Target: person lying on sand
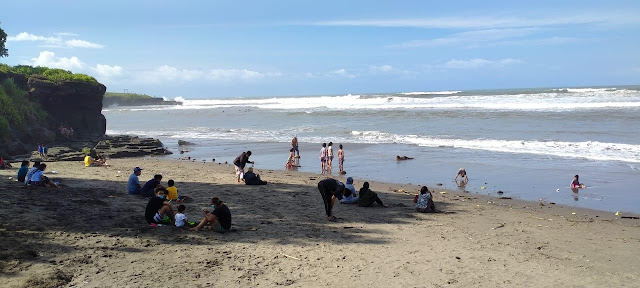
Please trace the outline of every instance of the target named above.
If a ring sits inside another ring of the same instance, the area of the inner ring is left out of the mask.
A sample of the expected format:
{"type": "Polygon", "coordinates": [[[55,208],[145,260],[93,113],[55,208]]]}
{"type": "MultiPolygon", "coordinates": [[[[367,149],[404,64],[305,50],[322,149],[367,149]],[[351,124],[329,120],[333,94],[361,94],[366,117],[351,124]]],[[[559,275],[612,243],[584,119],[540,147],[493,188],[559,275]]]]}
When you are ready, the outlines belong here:
{"type": "Polygon", "coordinates": [[[244,174],[243,178],[245,182],[246,185],[266,185],[268,181],[264,181],[260,179],[260,175],[254,173],[253,171],[253,167],[249,167],[247,172],[245,173],[244,174]]]}
{"type": "Polygon", "coordinates": [[[586,185],[579,182],[579,175],[575,175],[573,180],[570,185],[570,188],[575,189],[582,188],[586,188],[586,185]]]}
{"type": "Polygon", "coordinates": [[[46,164],[42,163],[43,164],[40,164],[39,168],[31,177],[30,181],[31,185],[39,187],[48,187],[59,188],[58,185],[53,182],[43,175],[44,171],[46,168],[46,164]]]}
{"type": "Polygon", "coordinates": [[[232,218],[229,208],[217,197],[213,197],[211,201],[213,211],[204,210],[203,213],[204,218],[202,220],[196,227],[189,229],[192,231],[197,231],[204,227],[208,223],[207,229],[212,230],[216,232],[223,233],[230,231],[232,218]]]}
{"type": "Polygon", "coordinates": [[[369,189],[369,183],[365,181],[362,187],[359,192],[359,194],[358,205],[362,207],[368,207],[372,206],[374,202],[385,208],[389,207],[390,206],[384,204],[377,195],[377,194],[369,189]]]}
{"type": "Polygon", "coordinates": [[[154,196],[154,192],[156,188],[163,188],[160,181],[162,180],[162,175],[158,174],[157,174],[153,176],[155,177],[146,182],[145,184],[140,191],[140,194],[145,197],[152,197],[154,196]]]}
{"type": "Polygon", "coordinates": [[[326,179],[322,180],[318,183],[318,189],[323,199],[324,204],[327,217],[329,221],[336,221],[337,218],[332,214],[332,209],[334,205],[336,197],[340,200],[344,199],[343,198],[343,194],[345,189],[345,185],[339,181],[331,178],[326,179]]]}
{"type": "Polygon", "coordinates": [[[172,206],[169,202],[165,200],[166,192],[165,188],[156,188],[155,191],[155,196],[150,199],[146,207],[145,214],[145,218],[149,224],[162,224],[165,215],[171,219],[171,224],[175,226],[174,211],[172,206]]]}
{"type": "Polygon", "coordinates": [[[415,158],[410,157],[397,155],[396,159],[399,160],[410,160],[415,158]]]}
{"type": "Polygon", "coordinates": [[[415,196],[414,203],[416,203],[416,211],[423,213],[432,213],[436,212],[436,210],[432,195],[431,193],[426,186],[423,186],[420,191],[420,194],[415,196]]]}

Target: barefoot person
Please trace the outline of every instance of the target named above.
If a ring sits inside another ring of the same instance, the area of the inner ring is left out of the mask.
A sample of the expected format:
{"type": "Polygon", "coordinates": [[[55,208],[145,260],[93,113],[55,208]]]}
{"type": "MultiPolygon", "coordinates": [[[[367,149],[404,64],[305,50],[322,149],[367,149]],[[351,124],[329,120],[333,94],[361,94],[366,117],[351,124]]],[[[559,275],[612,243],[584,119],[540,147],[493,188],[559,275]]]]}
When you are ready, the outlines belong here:
{"type": "Polygon", "coordinates": [[[343,165],[344,163],[344,156],[343,145],[341,144],[339,145],[338,156],[339,166],[340,174],[345,174],[343,173],[344,169],[343,165]]]}
{"type": "Polygon", "coordinates": [[[431,192],[430,192],[426,186],[422,186],[421,191],[420,189],[420,194],[415,196],[414,203],[416,203],[416,210],[417,212],[426,213],[432,213],[436,212],[435,206],[431,192]]]}
{"type": "Polygon", "coordinates": [[[334,157],[333,152],[333,143],[331,142],[329,142],[327,149],[327,169],[330,170],[332,169],[332,161],[334,157]]]}
{"type": "Polygon", "coordinates": [[[325,207],[326,214],[329,221],[335,221],[336,217],[332,213],[332,209],[334,205],[336,197],[337,198],[342,201],[344,191],[345,189],[345,185],[339,181],[331,178],[326,179],[322,180],[318,183],[318,188],[323,200],[325,207]]]}
{"type": "Polygon", "coordinates": [[[235,170],[237,178],[237,183],[240,183],[244,173],[244,169],[247,163],[255,164],[253,163],[255,162],[249,161],[249,158],[252,154],[251,150],[246,152],[242,152],[238,157],[237,156],[233,162],[235,166],[235,170]]]}
{"type": "Polygon", "coordinates": [[[229,208],[217,197],[213,197],[211,201],[212,208],[215,209],[211,212],[205,209],[203,212],[204,217],[200,223],[195,227],[190,229],[192,231],[197,231],[204,227],[208,223],[207,229],[215,231],[220,233],[224,233],[230,231],[232,218],[229,208]]]}
{"type": "Polygon", "coordinates": [[[321,170],[323,175],[326,169],[327,154],[326,143],[323,143],[320,152],[319,158],[321,162],[321,170]]]}
{"type": "Polygon", "coordinates": [[[146,207],[145,212],[145,218],[149,224],[161,224],[166,214],[171,220],[171,224],[175,226],[174,212],[173,208],[169,202],[165,200],[166,192],[165,188],[155,188],[155,196],[150,199],[146,207]]]}
{"type": "Polygon", "coordinates": [[[292,140],[291,142],[292,146],[292,148],[297,154],[298,155],[294,157],[300,158],[300,154],[298,146],[298,142],[297,135],[295,135],[292,140]]]}
{"type": "Polygon", "coordinates": [[[459,176],[461,179],[461,181],[468,182],[467,172],[466,172],[465,168],[460,168],[457,173],[454,179],[454,181],[458,181],[457,180],[459,176]]]}

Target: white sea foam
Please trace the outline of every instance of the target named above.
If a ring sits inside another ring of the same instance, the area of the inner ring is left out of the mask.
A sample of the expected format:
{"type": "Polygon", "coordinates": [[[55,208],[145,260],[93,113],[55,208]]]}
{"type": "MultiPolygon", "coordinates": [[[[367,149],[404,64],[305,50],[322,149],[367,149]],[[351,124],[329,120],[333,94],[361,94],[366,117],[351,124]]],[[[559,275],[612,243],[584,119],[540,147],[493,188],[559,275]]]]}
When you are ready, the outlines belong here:
{"type": "Polygon", "coordinates": [[[463,91],[437,91],[435,92],[408,92],[398,93],[401,95],[408,95],[406,96],[415,95],[449,95],[456,94],[461,92],[463,91]]]}
{"type": "Polygon", "coordinates": [[[139,107],[131,108],[121,107],[117,110],[130,110],[134,111],[149,110],[187,109],[248,108],[278,110],[295,110],[307,112],[339,110],[466,110],[493,111],[564,111],[606,109],[629,109],[640,108],[640,91],[632,90],[605,88],[580,88],[573,92],[555,92],[509,95],[452,95],[430,97],[426,98],[391,95],[364,96],[360,95],[293,97],[280,97],[256,99],[241,98],[237,99],[213,99],[193,100],[177,98],[184,105],[139,107]]]}
{"type": "MultiPolygon", "coordinates": [[[[631,163],[640,163],[640,145],[601,142],[593,141],[577,142],[555,141],[510,140],[492,139],[458,139],[417,135],[403,135],[387,133],[379,131],[351,131],[351,133],[331,136],[332,141],[338,143],[396,143],[438,148],[450,148],[478,150],[507,153],[546,155],[565,158],[581,158],[602,161],[617,161],[631,163]]],[[[196,127],[178,131],[121,131],[107,130],[107,134],[113,135],[118,134],[141,135],[152,137],[162,137],[174,139],[201,139],[262,142],[288,142],[294,132],[290,129],[275,131],[252,129],[229,129],[196,127]]],[[[320,143],[325,141],[328,137],[309,130],[305,132],[312,136],[304,136],[305,142],[320,143]]]]}

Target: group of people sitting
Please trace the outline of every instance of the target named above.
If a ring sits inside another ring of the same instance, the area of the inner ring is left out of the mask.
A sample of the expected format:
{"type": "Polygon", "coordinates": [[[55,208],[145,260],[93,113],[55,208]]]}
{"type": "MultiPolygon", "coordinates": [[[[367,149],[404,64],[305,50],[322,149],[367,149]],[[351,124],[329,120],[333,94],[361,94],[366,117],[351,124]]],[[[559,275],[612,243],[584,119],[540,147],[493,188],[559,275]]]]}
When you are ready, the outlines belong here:
{"type": "Polygon", "coordinates": [[[61,124],[58,129],[61,135],[68,139],[72,138],[74,134],[74,129],[71,127],[66,127],[61,124]]]}
{"type": "Polygon", "coordinates": [[[35,161],[33,167],[29,169],[29,160],[25,160],[21,162],[21,166],[18,171],[17,177],[18,181],[30,186],[39,187],[48,187],[59,188],[58,184],[52,181],[47,177],[43,175],[47,165],[39,161],[35,161]]]}
{"type": "Polygon", "coordinates": [[[99,152],[95,152],[95,156],[87,155],[84,158],[84,163],[85,167],[98,167],[103,166],[107,167],[110,165],[106,163],[106,157],[105,157],[99,152]]]}
{"type": "Polygon", "coordinates": [[[192,231],[196,231],[206,227],[206,229],[223,233],[231,230],[231,213],[227,206],[217,197],[212,198],[211,203],[212,210],[203,210],[203,219],[198,223],[194,222],[190,222],[185,213],[187,207],[183,204],[178,205],[177,210],[178,213],[175,213],[171,202],[183,203],[191,198],[184,196],[180,196],[174,180],[167,180],[167,188],[161,184],[162,179],[162,175],[157,174],[143,185],[140,184],[139,177],[142,173],[143,169],[139,167],[135,167],[128,181],[128,193],[134,195],[140,195],[150,199],[145,210],[145,218],[151,226],[156,227],[159,225],[174,225],[181,228],[190,227],[192,231]]]}
{"type": "MultiPolygon", "coordinates": [[[[371,190],[368,182],[364,182],[361,188],[356,192],[352,177],[348,177],[345,184],[333,178],[329,178],[322,180],[318,183],[318,189],[323,199],[325,207],[325,211],[329,221],[336,221],[337,218],[331,213],[336,199],[345,204],[357,204],[362,207],[371,207],[375,203],[385,208],[389,206],[384,204],[377,194],[371,190]]],[[[426,186],[423,186],[419,195],[415,196],[416,209],[418,212],[427,213],[437,212],[432,195],[426,186]]]]}

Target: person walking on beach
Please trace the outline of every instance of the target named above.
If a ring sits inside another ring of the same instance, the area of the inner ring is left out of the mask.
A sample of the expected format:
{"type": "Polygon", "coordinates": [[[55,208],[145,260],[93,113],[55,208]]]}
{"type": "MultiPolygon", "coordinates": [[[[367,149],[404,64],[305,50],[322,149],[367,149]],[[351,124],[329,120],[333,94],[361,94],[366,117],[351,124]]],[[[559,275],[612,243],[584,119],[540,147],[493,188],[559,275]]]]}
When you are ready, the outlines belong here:
{"type": "Polygon", "coordinates": [[[327,154],[326,143],[323,143],[320,151],[320,155],[319,158],[321,162],[321,170],[323,175],[326,169],[327,154]]]}
{"type": "Polygon", "coordinates": [[[294,136],[291,142],[292,146],[292,148],[297,155],[296,158],[300,158],[300,154],[298,146],[298,142],[297,135],[294,135],[294,136]]]}
{"type": "Polygon", "coordinates": [[[336,197],[337,199],[342,200],[345,188],[344,184],[337,180],[332,178],[326,178],[328,179],[321,180],[318,184],[318,189],[323,199],[324,204],[327,217],[329,221],[336,221],[337,218],[332,214],[332,209],[334,205],[336,197]]]}
{"type": "Polygon", "coordinates": [[[247,163],[255,164],[253,163],[255,162],[249,161],[249,158],[252,154],[251,150],[246,152],[242,152],[238,157],[237,156],[233,162],[235,166],[235,170],[237,178],[237,183],[240,183],[243,178],[244,174],[244,169],[247,163]]]}

